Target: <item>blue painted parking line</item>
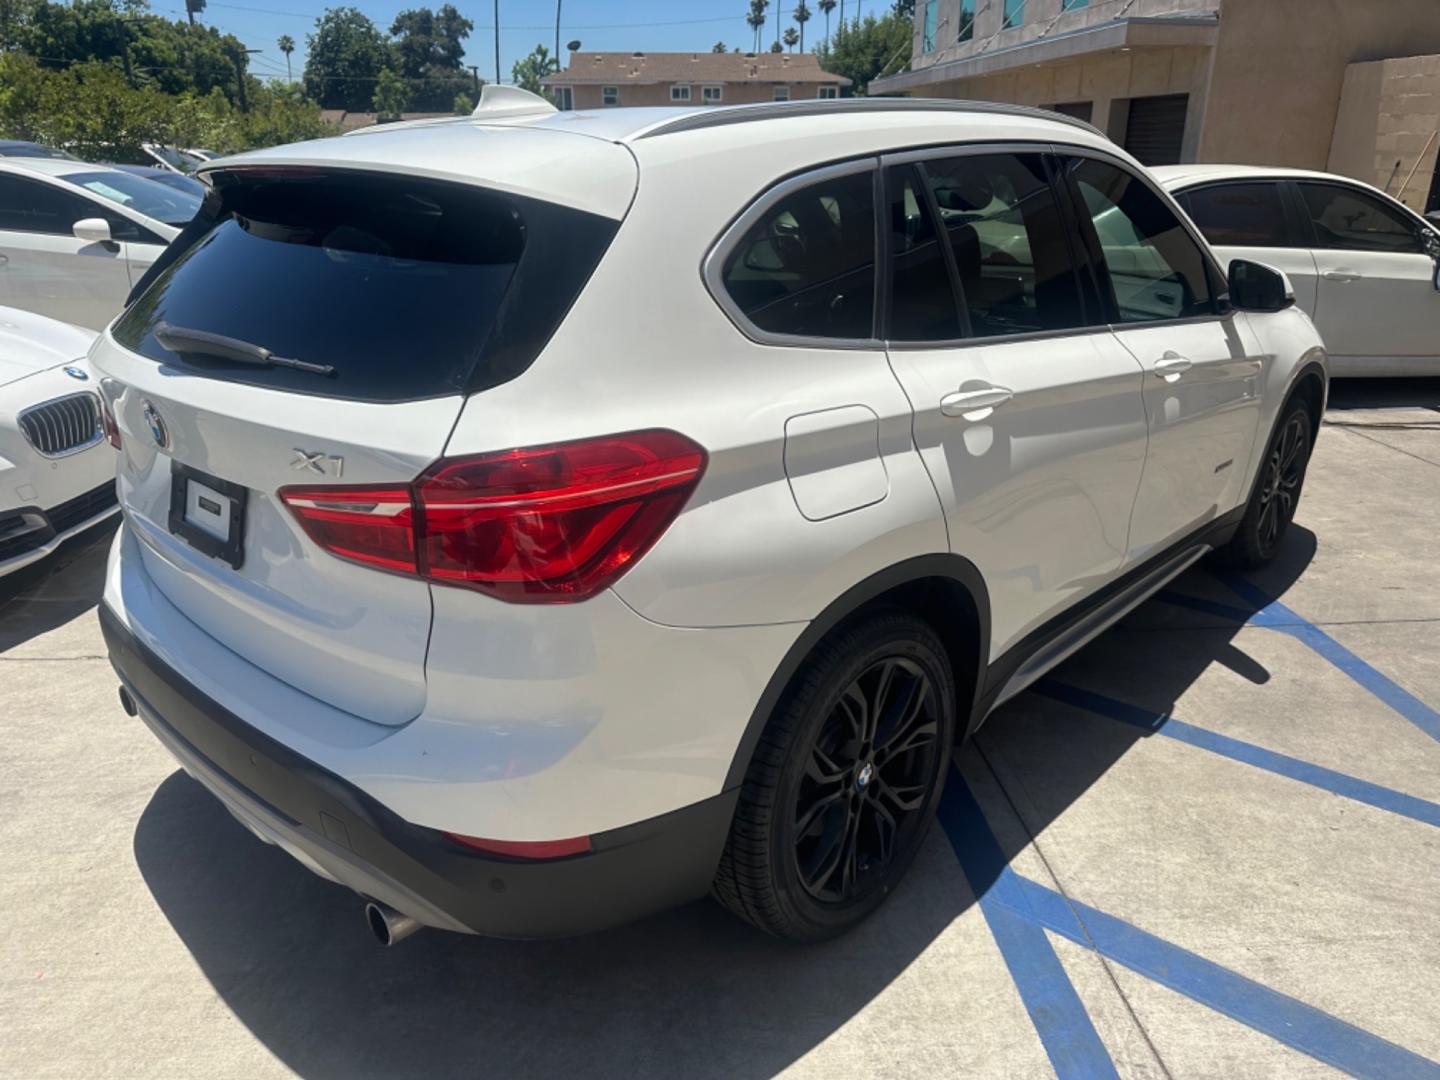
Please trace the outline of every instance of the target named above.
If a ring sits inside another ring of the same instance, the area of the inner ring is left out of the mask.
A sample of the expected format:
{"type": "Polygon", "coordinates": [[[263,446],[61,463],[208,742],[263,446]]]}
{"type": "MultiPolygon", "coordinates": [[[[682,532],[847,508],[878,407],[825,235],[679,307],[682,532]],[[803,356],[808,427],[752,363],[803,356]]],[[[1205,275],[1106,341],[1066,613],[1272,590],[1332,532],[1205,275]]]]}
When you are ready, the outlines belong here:
{"type": "Polygon", "coordinates": [[[1435,803],[1227,736],[1090,691],[1046,678],[1031,688],[1039,694],[1102,716],[1206,750],[1370,806],[1434,826],[1440,826],[1440,804],[1435,803]]]}
{"type": "Polygon", "coordinates": [[[1277,600],[1273,600],[1255,585],[1237,574],[1223,573],[1217,576],[1228,587],[1256,608],[1253,614],[1226,605],[1165,590],[1155,598],[1175,605],[1287,634],[1300,641],[1434,739],[1440,742],[1440,713],[1359,657],[1322,630],[1277,600]]]}
{"type": "Polygon", "coordinates": [[[1267,987],[1104,912],[1064,896],[1040,884],[1016,875],[1014,881],[1024,906],[1016,908],[1045,927],[1179,993],[1307,1055],[1357,1077],[1391,1080],[1440,1080],[1439,1064],[1323,1011],[1267,987]]]}
{"type": "Polygon", "coordinates": [[[978,903],[1050,1061],[1060,1080],[1118,1077],[1113,1064],[1069,978],[1039,922],[1026,913],[1027,900],[1020,879],[1008,865],[971,791],[952,769],[940,804],[939,817],[960,863],[977,896],[978,903]]]}
{"type": "Polygon", "coordinates": [[[1440,1064],[1138,928],[1132,924],[1015,873],[1007,864],[976,799],[956,769],[949,778],[940,807],[940,819],[1018,988],[1057,1074],[1062,1078],[1116,1076],[1115,1068],[1043,931],[1047,929],[1311,1057],[1357,1077],[1390,1080],[1440,1080],[1440,1064]]]}

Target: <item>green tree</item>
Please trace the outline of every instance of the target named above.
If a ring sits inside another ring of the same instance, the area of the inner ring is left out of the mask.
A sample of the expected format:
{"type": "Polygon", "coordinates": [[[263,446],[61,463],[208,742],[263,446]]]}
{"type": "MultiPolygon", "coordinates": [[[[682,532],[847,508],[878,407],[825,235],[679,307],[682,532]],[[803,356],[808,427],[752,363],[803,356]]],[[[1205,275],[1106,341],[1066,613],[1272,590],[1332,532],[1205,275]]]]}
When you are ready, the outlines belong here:
{"type": "Polygon", "coordinates": [[[787,27],[784,32],[782,39],[785,46],[792,52],[799,40],[799,35],[795,27],[787,27]]]}
{"type": "Polygon", "coordinates": [[[799,0],[796,6],[792,17],[799,28],[799,49],[804,52],[804,36],[805,24],[813,16],[805,0],[799,0]]]}
{"type": "Polygon", "coordinates": [[[400,119],[408,106],[409,97],[407,85],[404,78],[388,67],[381,69],[374,85],[372,101],[374,111],[377,115],[377,121],[382,122],[400,119]]]}
{"type": "Polygon", "coordinates": [[[454,114],[462,116],[471,114],[475,107],[474,103],[468,94],[461,92],[456,95],[452,104],[452,110],[454,114]]]}
{"type": "Polygon", "coordinates": [[[390,28],[392,59],[391,64],[410,86],[412,108],[424,111],[443,111],[451,105],[456,94],[466,92],[473,82],[462,66],[465,48],[464,42],[473,29],[473,22],[461,15],[457,8],[447,3],[437,11],[426,8],[406,10],[397,15],[390,28]]]}
{"type": "Polygon", "coordinates": [[[780,41],[776,39],[769,48],[769,52],[773,54],[783,53],[784,49],[780,41]]]}
{"type": "Polygon", "coordinates": [[[832,40],[821,44],[816,51],[821,67],[826,71],[848,77],[853,81],[851,92],[858,96],[865,95],[872,79],[901,70],[910,59],[913,42],[913,22],[891,11],[878,20],[874,15],[838,25],[832,40]]]}
{"type": "Polygon", "coordinates": [[[712,46],[712,53],[719,54],[727,53],[729,50],[723,41],[717,41],[715,45],[712,46]]]}
{"type": "Polygon", "coordinates": [[[550,56],[548,49],[542,44],[538,44],[531,54],[515,63],[512,68],[512,79],[517,86],[535,93],[541,93],[543,89],[541,81],[545,76],[560,70],[558,58],[550,56]]]}
{"type": "Polygon", "coordinates": [[[315,32],[307,35],[308,54],[303,77],[307,95],[324,107],[364,112],[371,106],[380,72],[386,68],[389,55],[386,39],[367,16],[354,7],[329,8],[316,22],[315,32]]]}
{"type": "Polygon", "coordinates": [[[293,81],[293,72],[291,68],[291,55],[295,48],[295,41],[290,35],[286,34],[280,36],[277,42],[277,46],[281,52],[285,55],[287,67],[287,81],[293,81]]]}
{"type": "Polygon", "coordinates": [[[836,6],[836,0],[818,0],[817,6],[825,18],[825,35],[827,42],[830,37],[830,17],[832,12],[836,6]]]}
{"type": "Polygon", "coordinates": [[[749,13],[746,18],[747,23],[754,33],[753,52],[760,52],[763,31],[767,20],[766,12],[770,0],[751,0],[749,13]]]}

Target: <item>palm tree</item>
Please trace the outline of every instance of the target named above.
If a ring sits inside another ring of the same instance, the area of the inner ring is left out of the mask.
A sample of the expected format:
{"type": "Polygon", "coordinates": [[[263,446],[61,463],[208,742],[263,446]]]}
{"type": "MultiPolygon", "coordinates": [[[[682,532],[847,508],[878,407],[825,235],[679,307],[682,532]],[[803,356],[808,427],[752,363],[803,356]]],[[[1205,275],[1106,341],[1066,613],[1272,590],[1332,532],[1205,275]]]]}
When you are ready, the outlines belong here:
{"type": "Polygon", "coordinates": [[[825,18],[825,29],[827,42],[830,37],[830,18],[831,12],[836,8],[836,0],[819,0],[817,5],[825,18]]]}
{"type": "Polygon", "coordinates": [[[792,53],[799,38],[799,35],[794,27],[787,27],[783,36],[783,42],[792,53]]]}
{"type": "Polygon", "coordinates": [[[277,47],[286,55],[287,69],[287,81],[293,81],[293,74],[291,70],[291,55],[296,47],[294,40],[290,35],[286,34],[281,36],[277,42],[277,47]]]}
{"type": "Polygon", "coordinates": [[[799,0],[791,18],[798,24],[799,30],[798,42],[800,50],[804,52],[804,35],[805,23],[812,17],[808,6],[805,0],[799,0]]]}
{"type": "Polygon", "coordinates": [[[769,4],[769,0],[751,0],[750,13],[747,17],[747,23],[753,30],[755,35],[753,51],[758,53],[766,20],[766,10],[769,4]]]}

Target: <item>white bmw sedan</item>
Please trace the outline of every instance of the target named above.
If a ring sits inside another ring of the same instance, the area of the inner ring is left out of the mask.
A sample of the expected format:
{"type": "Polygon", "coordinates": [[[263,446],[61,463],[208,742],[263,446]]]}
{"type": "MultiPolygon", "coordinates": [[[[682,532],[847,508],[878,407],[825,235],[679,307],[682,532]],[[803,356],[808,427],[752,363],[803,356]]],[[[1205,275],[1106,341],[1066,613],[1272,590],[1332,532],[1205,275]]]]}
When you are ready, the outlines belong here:
{"type": "Polygon", "coordinates": [[[1331,174],[1255,166],[1177,165],[1151,170],[1188,213],[1225,264],[1235,258],[1262,262],[1284,271],[1292,283],[1297,303],[1312,317],[1328,348],[1332,376],[1440,376],[1440,230],[1393,198],[1359,181],[1331,174]]]}
{"type": "Polygon", "coordinates": [[[120,311],[133,285],[200,207],[200,198],[112,168],[64,159],[0,158],[0,303],[99,330],[120,311]]]}
{"type": "Polygon", "coordinates": [[[67,539],[118,511],[114,480],[116,456],[106,437],[103,416],[93,377],[84,358],[96,333],[24,311],[0,307],[0,577],[43,557],[67,539]]]}

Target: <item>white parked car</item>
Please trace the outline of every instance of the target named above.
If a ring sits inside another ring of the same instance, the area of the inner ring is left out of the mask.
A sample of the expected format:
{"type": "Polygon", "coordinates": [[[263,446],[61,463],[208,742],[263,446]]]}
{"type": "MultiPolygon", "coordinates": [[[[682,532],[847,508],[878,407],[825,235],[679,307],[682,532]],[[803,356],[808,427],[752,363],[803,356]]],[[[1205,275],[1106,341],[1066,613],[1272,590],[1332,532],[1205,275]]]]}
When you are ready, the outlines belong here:
{"type": "Polygon", "coordinates": [[[1383,192],[1358,181],[1326,173],[1249,166],[1177,165],[1151,170],[1187,211],[1224,262],[1232,258],[1259,260],[1283,270],[1292,282],[1298,304],[1312,316],[1326,344],[1334,376],[1397,376],[1440,375],[1440,229],[1383,192]]]}
{"type": "Polygon", "coordinates": [[[85,358],[96,333],[23,311],[0,307],[0,577],[44,557],[70,537],[118,512],[114,479],[116,455],[103,432],[100,399],[85,358]]]}
{"type": "Polygon", "coordinates": [[[92,354],[123,442],[119,481],[126,522],[113,548],[100,618],[127,707],[253,832],[367,898],[371,928],[391,943],[419,925],[516,937],[577,933],[714,892],[731,910],[769,932],[806,941],[839,933],[877,907],[909,867],[939,798],[952,748],[993,710],[1208,552],[1251,566],[1274,555],[1295,509],[1327,389],[1324,349],[1276,270],[1237,261],[1227,282],[1203,240],[1139,165],[1089,126],[1023,108],[887,99],[559,114],[542,100],[488,89],[475,116],[260,151],[210,165],[215,192],[186,249],[171,249],[92,354]]]}
{"type": "Polygon", "coordinates": [[[135,282],[200,208],[200,198],[115,169],[64,159],[0,158],[0,303],[99,330],[118,314],[135,282]]]}

